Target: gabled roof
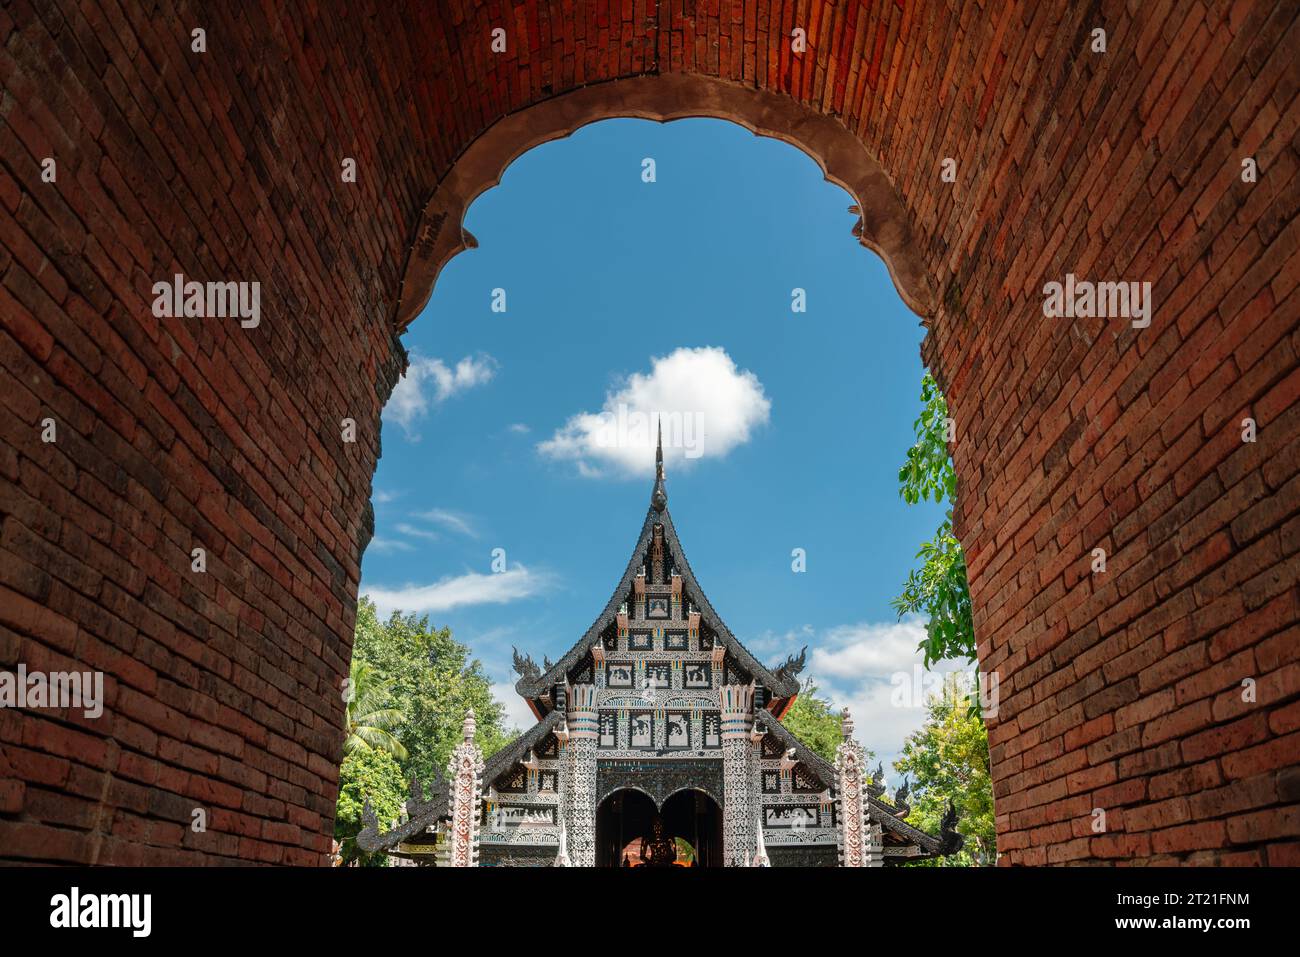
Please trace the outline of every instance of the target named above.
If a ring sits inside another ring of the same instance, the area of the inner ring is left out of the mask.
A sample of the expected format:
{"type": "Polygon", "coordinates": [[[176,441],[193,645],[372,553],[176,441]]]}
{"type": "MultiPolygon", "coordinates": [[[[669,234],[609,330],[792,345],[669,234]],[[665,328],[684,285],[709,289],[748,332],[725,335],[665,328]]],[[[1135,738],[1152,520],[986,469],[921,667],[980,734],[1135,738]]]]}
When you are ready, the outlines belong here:
{"type": "Polygon", "coordinates": [[[543,674],[534,678],[525,675],[515,684],[516,691],[526,699],[535,700],[556,684],[563,683],[569,671],[579,665],[592,646],[614,622],[620,606],[632,589],[635,577],[642,567],[642,559],[650,546],[655,525],[663,524],[665,544],[675,557],[684,588],[700,611],[701,619],[721,642],[739,666],[779,698],[793,697],[801,689],[797,676],[782,676],[769,669],[756,659],[732,633],[713,607],[693,574],[669,513],[662,469],[662,445],[657,453],[657,473],[649,507],[636,543],[622,578],[601,614],[573,647],[543,674]]]}
{"type": "MultiPolygon", "coordinates": [[[[446,781],[434,781],[434,794],[431,800],[417,807],[408,802],[409,821],[381,835],[373,813],[365,817],[365,825],[356,838],[358,846],[368,853],[389,849],[434,825],[442,818],[451,815],[446,781]]],[[[560,711],[553,711],[526,732],[485,760],[482,781],[486,788],[518,762],[563,721],[564,717],[560,711]]]]}
{"type": "Polygon", "coordinates": [[[553,711],[527,731],[486,760],[482,777],[484,787],[491,785],[499,777],[524,758],[528,752],[541,743],[545,736],[564,722],[563,712],[553,711]]]}
{"type": "MultiPolygon", "coordinates": [[[[874,797],[868,796],[867,813],[871,820],[902,841],[914,843],[929,855],[945,855],[953,853],[961,846],[960,834],[946,830],[937,837],[911,825],[897,815],[898,809],[874,797]]],[[[802,742],[766,709],[756,709],[755,722],[779,740],[787,750],[794,749],[796,758],[807,766],[829,787],[835,786],[839,776],[833,764],[814,751],[802,742]]]]}

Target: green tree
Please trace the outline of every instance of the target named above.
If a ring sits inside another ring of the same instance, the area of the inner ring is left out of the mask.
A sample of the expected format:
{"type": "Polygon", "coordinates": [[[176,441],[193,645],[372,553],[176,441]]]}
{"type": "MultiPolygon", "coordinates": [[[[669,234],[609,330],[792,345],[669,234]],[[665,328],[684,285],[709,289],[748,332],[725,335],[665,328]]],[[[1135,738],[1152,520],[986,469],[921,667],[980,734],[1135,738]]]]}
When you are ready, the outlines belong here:
{"type": "Polygon", "coordinates": [[[912,810],[908,822],[937,834],[950,799],[958,812],[958,831],[966,838],[959,854],[930,863],[943,866],[968,866],[991,865],[996,861],[996,842],[987,732],[982,718],[969,707],[954,674],[945,680],[944,693],[928,702],[926,723],[906,740],[901,756],[894,764],[895,771],[910,776],[912,810]]]}
{"type": "Polygon", "coordinates": [[[399,761],[408,758],[407,748],[388,730],[404,721],[400,708],[390,707],[390,687],[373,668],[358,657],[354,657],[350,666],[346,713],[347,731],[343,749],[346,756],[358,749],[373,749],[386,752],[399,761]]]}
{"type": "Polygon", "coordinates": [[[384,866],[386,855],[366,855],[356,845],[355,838],[364,825],[362,819],[365,802],[369,800],[382,829],[398,819],[405,800],[406,786],[401,768],[392,754],[385,750],[362,746],[354,749],[345,756],[340,771],[340,787],[335,819],[334,834],[339,843],[343,863],[365,866],[384,866]]]}
{"type": "Polygon", "coordinates": [[[460,741],[462,724],[467,709],[473,708],[476,720],[476,740],[486,757],[507,744],[515,735],[504,727],[503,706],[492,698],[491,683],[478,660],[470,659],[468,647],[454,640],[449,629],[432,630],[427,616],[394,612],[385,623],[379,620],[373,602],[364,597],[359,601],[354,656],[373,668],[389,686],[394,704],[405,718],[394,731],[409,755],[401,763],[407,779],[414,775],[426,784],[444,773],[452,751],[460,741]]]}
{"type": "MultiPolygon", "coordinates": [[[[909,738],[894,769],[911,776],[914,810],[910,821],[933,833],[937,831],[950,799],[958,812],[958,829],[967,839],[960,854],[935,863],[986,864],[995,862],[996,848],[987,730],[979,710],[979,695],[956,695],[955,677],[945,680],[945,695],[929,704],[926,724],[909,738]]],[[[927,669],[945,659],[977,660],[966,559],[961,545],[953,533],[953,511],[951,503],[932,540],[923,543],[916,556],[922,565],[910,571],[902,593],[892,602],[900,618],[911,612],[927,616],[926,636],[920,645],[927,669]]],[[[923,408],[914,425],[916,440],[899,472],[900,495],[907,503],[954,501],[957,489],[955,471],[947,446],[951,435],[946,399],[928,371],[922,377],[921,400],[923,408]]]]}
{"type": "MultiPolygon", "coordinates": [[[[840,713],[833,711],[831,702],[819,696],[819,688],[808,678],[794,703],[781,720],[782,724],[814,752],[829,761],[834,761],[836,749],[842,740],[842,718],[840,713]]],[[[871,752],[867,752],[868,759],[875,757],[871,752]]]]}
{"type": "MultiPolygon", "coordinates": [[[[944,659],[964,658],[969,662],[975,661],[976,649],[966,563],[961,544],[953,534],[953,513],[951,505],[932,539],[922,544],[916,556],[922,566],[910,571],[902,593],[891,602],[901,618],[910,612],[927,615],[927,638],[920,644],[927,668],[944,659]]],[[[899,472],[900,496],[911,505],[926,500],[953,502],[956,491],[956,476],[947,445],[949,421],[946,400],[928,371],[922,378],[921,399],[924,409],[914,424],[916,442],[907,452],[906,460],[899,472]]]]}

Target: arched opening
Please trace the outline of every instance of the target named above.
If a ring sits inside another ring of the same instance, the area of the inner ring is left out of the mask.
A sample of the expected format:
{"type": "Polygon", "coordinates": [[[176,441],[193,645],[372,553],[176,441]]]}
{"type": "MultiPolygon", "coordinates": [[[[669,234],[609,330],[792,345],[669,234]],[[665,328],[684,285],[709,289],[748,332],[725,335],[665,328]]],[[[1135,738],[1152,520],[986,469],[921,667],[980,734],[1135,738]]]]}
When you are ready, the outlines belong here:
{"type": "MultiPolygon", "coordinates": [[[[914,237],[912,211],[878,161],[876,150],[836,118],[819,113],[794,99],[695,76],[644,77],[592,86],[558,96],[501,118],[469,144],[432,191],[411,242],[394,317],[395,333],[401,338],[429,302],[441,271],[459,252],[479,246],[468,225],[485,238],[484,249],[500,249],[499,235],[466,216],[477,198],[499,184],[508,167],[532,150],[554,140],[561,140],[588,126],[608,126],[648,119],[674,128],[695,126],[690,120],[721,120],[769,141],[759,148],[773,149],[784,143],[813,161],[826,182],[845,191],[827,190],[857,218],[850,231],[857,242],[848,241],[848,223],[823,232],[846,253],[859,257],[859,262],[845,265],[841,275],[862,275],[860,261],[872,260],[868,268],[876,273],[873,289],[887,290],[890,305],[904,307],[914,315],[906,315],[901,307],[886,317],[880,307],[853,312],[853,317],[870,314],[882,339],[855,351],[850,337],[840,337],[816,361],[800,365],[798,357],[790,360],[792,367],[821,369],[825,380],[850,383],[860,377],[861,368],[835,373],[828,370],[835,364],[827,356],[854,355],[884,356],[898,330],[906,330],[905,335],[919,336],[914,316],[922,317],[921,327],[927,327],[939,304],[938,285],[932,280],[923,245],[914,237]],[[865,257],[857,245],[866,247],[880,258],[865,257]],[[887,272],[887,282],[880,283],[880,276],[887,272]]],[[[721,819],[717,803],[704,795],[679,795],[657,808],[654,800],[632,791],[598,808],[595,859],[596,866],[653,866],[691,864],[695,866],[723,866],[721,819]]],[[[618,244],[592,247],[589,235],[558,239],[556,229],[548,230],[552,275],[580,274],[594,262],[602,262],[618,244]]],[[[493,313],[505,314],[507,286],[515,289],[513,266],[521,262],[535,263],[545,258],[537,249],[519,250],[490,276],[479,274],[476,292],[491,288],[493,313]]],[[[854,617],[821,624],[822,632],[848,636],[853,641],[869,641],[873,626],[860,623],[878,619],[882,628],[895,627],[895,622],[876,612],[855,611],[854,617]]],[[[539,233],[529,226],[557,222],[573,215],[571,210],[556,210],[549,216],[523,216],[529,202],[523,200],[511,208],[517,214],[510,233],[535,244],[539,233]]],[[[468,256],[439,285],[438,298],[427,313],[450,316],[475,314],[477,301],[467,301],[459,308],[447,308],[446,284],[475,269],[468,262],[468,256]]],[[[537,397],[557,394],[556,380],[568,383],[581,381],[581,370],[564,375],[559,359],[550,358],[549,380],[529,392],[531,409],[541,408],[537,397]]],[[[853,559],[835,561],[845,536],[826,534],[814,546],[830,567],[849,567],[853,559]]],[[[845,396],[821,403],[822,409],[884,408],[878,397],[845,396]]],[[[859,714],[863,710],[856,699],[845,698],[845,689],[824,689],[831,697],[813,698],[817,688],[809,685],[803,698],[815,708],[852,700],[859,714]]],[[[791,279],[789,294],[794,302],[780,304],[794,315],[807,311],[802,298],[806,289],[791,279]]],[[[602,341],[600,331],[586,337],[574,330],[575,309],[565,310],[565,336],[582,342],[602,341]]],[[[881,676],[873,675],[859,682],[862,698],[877,706],[881,676]]],[[[789,462],[816,462],[816,448],[798,454],[773,457],[789,462]]],[[[449,460],[469,461],[449,446],[458,440],[444,435],[444,456],[449,460]]],[[[788,539],[807,536],[813,524],[804,518],[799,529],[783,529],[788,539]]],[[[803,540],[790,554],[792,573],[802,571],[803,540]]],[[[566,449],[570,435],[555,430],[548,444],[557,449],[566,449]]],[[[537,184],[534,195],[563,195],[554,182],[537,184]]],[[[512,325],[515,346],[526,345],[527,339],[516,318],[512,325]]],[[[840,475],[855,473],[844,454],[836,461],[840,475]]],[[[535,501],[533,492],[500,496],[500,500],[535,501]]],[[[516,373],[528,367],[525,357],[516,357],[508,365],[516,373]]],[[[891,487],[874,501],[896,502],[896,488],[891,487]]],[[[707,222],[735,223],[726,209],[707,222]]],[[[443,328],[441,350],[458,335],[443,328]]],[[[917,698],[915,727],[923,720],[924,704],[917,698]]],[[[745,275],[778,275],[781,269],[753,270],[745,275]]],[[[755,315],[766,315],[770,302],[751,306],[755,315]]],[[[775,479],[776,466],[770,459],[764,469],[769,480],[775,479]]],[[[464,343],[461,348],[476,356],[481,343],[464,343]]],[[[749,277],[740,287],[748,292],[761,284],[749,277]]],[[[912,545],[923,536],[893,536],[912,545]]],[[[680,266],[667,265],[674,279],[681,279],[680,266]]],[[[876,581],[884,581],[901,571],[875,574],[876,581]]],[[[715,535],[715,540],[737,542],[736,535],[715,535]]],[[[683,342],[691,342],[702,334],[700,325],[683,342]]],[[[584,194],[594,188],[590,179],[578,187],[584,194]]],[[[881,607],[877,596],[870,597],[867,607],[881,607]]],[[[804,428],[803,435],[811,440],[817,429],[804,428]]],[[[807,271],[798,271],[798,283],[807,282],[807,271]]],[[[546,501],[553,507],[560,497],[551,493],[546,501]]],[[[916,636],[909,636],[908,650],[917,647],[916,636]]],[[[419,341],[419,333],[406,341],[408,348],[419,341]]],[[[830,614],[827,603],[817,603],[823,614],[830,614]]],[[[498,622],[493,627],[507,630],[510,622],[498,622]]],[[[669,357],[678,357],[685,347],[680,345],[669,357]]],[[[912,410],[895,417],[905,423],[912,410]]],[[[617,200],[604,208],[622,209],[617,200]]],[[[682,247],[675,243],[660,247],[677,250],[682,247]]],[[[527,728],[530,715],[523,715],[522,726],[527,728]]],[[[579,351],[569,344],[566,356],[579,351]]],[[[478,630],[491,634],[491,628],[479,625],[478,630]]],[[[903,444],[885,443],[890,448],[903,448],[903,444]]],[[[724,478],[716,487],[730,488],[724,478]]],[[[669,335],[660,337],[666,342],[676,342],[669,335]]],[[[785,484],[799,486],[799,477],[785,484]]],[[[904,738],[895,734],[893,747],[904,738]]],[[[812,395],[818,387],[810,387],[805,394],[812,395]]],[[[823,487],[823,501],[831,500],[823,487]]],[[[785,518],[801,513],[792,509],[785,518]]],[[[526,435],[531,423],[522,423],[526,435]]],[[[760,236],[761,228],[747,233],[760,236]]],[[[908,398],[915,396],[915,381],[908,398]]],[[[650,327],[642,316],[642,329],[650,327]]],[[[859,471],[870,475],[867,465],[859,471]]],[[[727,510],[714,510],[715,517],[727,510]]],[[[485,354],[498,355],[495,348],[485,354]]],[[[762,195],[757,189],[748,195],[762,195]]],[[[839,594],[851,594],[846,587],[839,594]]]]}
{"type": "MultiPolygon", "coordinates": [[[[425,599],[436,586],[394,587],[427,536],[438,536],[424,580],[456,574],[443,560],[474,568],[483,542],[460,528],[437,528],[407,519],[449,507],[474,527],[491,523],[511,531],[511,557],[529,567],[562,569],[574,592],[599,598],[624,545],[614,540],[610,564],[601,564],[610,518],[643,510],[643,484],[618,482],[623,459],[601,456],[599,437],[582,446],[615,480],[595,483],[591,473],[565,474],[573,459],[540,457],[543,443],[565,452],[574,411],[597,399],[604,374],[632,368],[656,383],[662,355],[695,361],[700,349],[742,358],[736,375],[770,392],[777,411],[771,446],[738,442],[726,457],[697,448],[707,463],[689,489],[687,462],[670,458],[678,513],[689,517],[697,545],[713,551],[712,570],[735,570],[741,554],[779,555],[749,580],[763,579],[762,597],[734,595],[727,612],[750,617],[741,627],[751,635],[801,604],[815,604],[822,619],[787,623],[839,633],[866,619],[892,626],[887,598],[830,584],[834,569],[861,569],[861,557],[843,519],[865,495],[902,513],[892,476],[867,462],[872,448],[902,450],[910,435],[888,435],[884,415],[857,427],[855,443],[838,443],[827,410],[906,408],[895,420],[905,433],[921,367],[896,392],[894,379],[914,358],[920,334],[884,258],[870,255],[851,240],[846,208],[863,190],[852,193],[798,139],[753,136],[754,128],[729,117],[656,123],[634,118],[589,123],[576,135],[520,155],[500,187],[481,194],[466,224],[483,238],[482,248],[449,264],[423,317],[402,332],[413,366],[482,356],[502,373],[455,410],[456,425],[442,428],[436,456],[467,468],[439,472],[438,501],[415,499],[423,485],[399,477],[428,473],[418,462],[406,467],[406,428],[387,442],[375,512],[378,539],[388,550],[368,557],[367,582],[379,581],[390,609],[425,599]],[[520,443],[508,470],[486,460],[480,437],[519,422],[502,441],[520,443]],[[747,200],[762,189],[787,191],[807,217],[791,209],[765,220],[747,200]],[[653,187],[617,158],[652,156],[673,174],[653,187]],[[795,246],[819,249],[816,265],[798,261],[786,286],[754,278],[778,275],[795,246]],[[815,322],[803,322],[789,297],[795,284],[816,290],[815,322]],[[780,491],[805,487],[808,463],[819,463],[817,507],[780,491]],[[520,514],[542,502],[567,532],[557,537],[520,514]],[[822,563],[816,582],[800,575],[791,547],[817,553],[822,563]],[[752,521],[767,487],[788,506],[762,523],[752,521]],[[605,163],[627,175],[604,178],[584,158],[611,142],[605,163]],[[617,302],[621,328],[642,330],[614,337],[605,326],[602,302],[617,302]],[[613,298],[584,297],[593,263],[613,298]],[[709,238],[717,247],[699,250],[686,236],[667,236],[664,224],[709,238]],[[595,211],[617,210],[636,230],[612,229],[595,211]],[[485,293],[500,288],[512,305],[490,313],[485,293]],[[862,356],[873,356],[872,394],[862,391],[862,356]],[[707,198],[682,187],[687,178],[715,185],[707,198]],[[673,279],[650,290],[638,285],[648,273],[673,279]],[[766,233],[781,238],[767,246],[746,240],[766,233]],[[674,155],[674,136],[697,147],[674,155]],[[556,351],[553,331],[562,325],[566,346],[556,351]],[[540,224],[549,224],[548,243],[536,243],[540,224]],[[485,322],[443,322],[458,316],[480,316],[485,322]],[[631,488],[632,504],[616,498],[619,488],[631,488]],[[645,260],[628,251],[662,250],[645,260]],[[725,169],[731,190],[713,179],[725,169]],[[763,317],[727,325],[730,316],[763,317]],[[652,210],[637,204],[659,193],[652,210]],[[764,180],[746,180],[757,167],[764,180]]],[[[485,659],[517,727],[526,731],[539,716],[515,691],[502,636],[526,617],[535,631],[566,636],[589,625],[584,601],[574,601],[575,621],[560,620],[539,590],[480,610],[466,602],[437,618],[485,659]]],[[[674,807],[654,808],[629,795],[625,807],[608,808],[597,845],[606,866],[639,863],[657,818],[679,813],[667,830],[703,867],[723,857],[715,819],[674,807]]],[[[891,582],[928,529],[917,527],[915,536],[895,534],[897,566],[869,577],[891,582]]],[[[631,716],[630,741],[655,736],[654,723],[631,716]]],[[[635,394],[625,403],[634,411],[671,400],[635,394]]],[[[765,660],[800,651],[796,644],[761,649],[765,660]]],[[[704,416],[712,407],[701,402],[667,410],[704,416]]],[[[542,659],[565,651],[562,644],[528,649],[542,659]]],[[[886,566],[889,544],[874,549],[871,560],[886,566]]],[[[693,364],[691,382],[717,372],[693,364]]],[[[870,210],[872,224],[888,219],[881,210],[870,210]]],[[[856,160],[866,163],[866,150],[855,142],[856,160]]]]}
{"type": "Polygon", "coordinates": [[[478,243],[462,224],[468,208],[480,194],[498,184],[507,167],[526,152],[543,143],[568,136],[588,124],[612,118],[639,118],[663,122],[686,118],[712,118],[732,121],[756,134],[781,140],[802,150],[820,166],[827,180],[844,188],[854,199],[863,219],[854,235],[883,259],[900,297],[911,310],[928,322],[935,308],[936,286],[925,265],[913,233],[910,213],[886,173],[859,137],[834,118],[815,111],[788,96],[742,87],[707,76],[675,74],[640,77],[583,87],[501,118],[472,142],[434,189],[416,226],[404,270],[394,324],[399,335],[427,304],[440,270],[454,255],[478,243]]]}
{"type": "Polygon", "coordinates": [[[628,787],[611,793],[599,806],[596,819],[597,867],[674,867],[722,867],[722,814],[718,803],[709,795],[697,789],[683,789],[672,794],[660,807],[644,792],[628,787]]]}

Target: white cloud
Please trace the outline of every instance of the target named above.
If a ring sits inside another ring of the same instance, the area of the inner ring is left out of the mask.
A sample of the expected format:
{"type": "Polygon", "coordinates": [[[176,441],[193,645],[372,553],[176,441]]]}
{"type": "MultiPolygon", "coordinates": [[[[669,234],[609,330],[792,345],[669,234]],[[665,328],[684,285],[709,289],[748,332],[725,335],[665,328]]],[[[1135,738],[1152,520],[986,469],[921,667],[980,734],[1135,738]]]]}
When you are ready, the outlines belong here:
{"type": "MultiPolygon", "coordinates": [[[[436,508],[410,514],[410,519],[438,526],[443,529],[472,538],[477,538],[477,532],[467,516],[445,509],[436,508]]],[[[402,536],[424,540],[430,542],[440,542],[445,538],[440,532],[408,521],[393,522],[391,529],[402,536]]],[[[376,536],[372,541],[372,547],[380,552],[409,551],[414,549],[415,545],[400,538],[383,538],[376,536]]]]}
{"type": "Polygon", "coordinates": [[[462,514],[446,509],[435,508],[416,513],[413,517],[426,521],[471,538],[477,538],[477,533],[469,518],[462,514]]]}
{"type": "Polygon", "coordinates": [[[508,426],[508,431],[517,434],[527,434],[531,431],[530,427],[522,423],[514,423],[508,426]]]}
{"type": "Polygon", "coordinates": [[[395,500],[400,496],[401,492],[396,492],[384,490],[376,490],[373,494],[372,499],[375,504],[387,504],[395,500]]]}
{"type": "Polygon", "coordinates": [[[820,695],[829,699],[837,711],[847,705],[854,720],[856,739],[885,763],[886,779],[893,788],[902,781],[891,769],[908,735],[920,728],[926,717],[925,698],[943,673],[968,670],[963,662],[942,662],[928,673],[923,670],[923,656],[917,646],[925,638],[925,620],[911,615],[900,622],[858,623],[833,627],[813,636],[806,627],[788,633],[781,653],[797,652],[800,645],[810,644],[808,664],[803,676],[818,685],[820,695]]]}
{"type": "Polygon", "coordinates": [[[505,724],[522,731],[530,729],[537,723],[537,718],[516,690],[513,683],[504,682],[491,684],[491,691],[494,698],[503,704],[505,724]]]}
{"type": "Polygon", "coordinates": [[[401,425],[408,439],[419,441],[419,435],[416,428],[418,421],[428,414],[431,405],[436,406],[464,391],[487,383],[495,376],[497,361],[488,355],[470,356],[463,358],[452,367],[448,367],[441,359],[412,355],[408,369],[396,386],[384,410],[384,417],[401,425]]]}
{"type": "Polygon", "coordinates": [[[826,631],[818,646],[811,652],[810,667],[828,678],[846,680],[886,676],[898,671],[910,669],[913,663],[921,659],[917,646],[926,636],[924,619],[909,617],[901,621],[889,623],[863,623],[837,626],[826,631]]]}
{"type": "Polygon", "coordinates": [[[650,373],[633,373],[607,394],[601,412],[582,412],[573,416],[547,440],[536,446],[541,454],[553,459],[574,462],[583,476],[596,477],[610,469],[626,475],[644,475],[653,468],[657,421],[663,420],[665,460],[679,466],[703,457],[723,457],[733,448],[749,441],[753,430],[769,421],[771,403],[755,373],[740,369],[721,347],[679,348],[667,356],[652,357],[650,373]]]}
{"type": "Polygon", "coordinates": [[[409,543],[399,540],[384,538],[377,536],[373,536],[370,542],[368,548],[380,553],[384,553],[396,551],[408,551],[413,550],[414,546],[409,543]]]}
{"type": "Polygon", "coordinates": [[[755,637],[747,638],[743,641],[747,649],[764,660],[790,652],[797,653],[802,646],[808,645],[813,641],[815,633],[811,625],[805,624],[797,628],[790,629],[781,634],[768,630],[755,637]]]}
{"type": "Polygon", "coordinates": [[[394,527],[399,532],[407,536],[422,538],[431,541],[440,541],[442,537],[435,532],[419,528],[408,523],[396,523],[394,527]]]}
{"type": "Polygon", "coordinates": [[[428,585],[409,585],[397,588],[365,588],[366,592],[374,602],[381,618],[387,618],[393,610],[421,613],[438,613],[465,606],[488,604],[503,604],[533,596],[546,590],[551,584],[550,576],[531,571],[519,564],[503,572],[485,574],[473,572],[445,578],[428,585]]]}

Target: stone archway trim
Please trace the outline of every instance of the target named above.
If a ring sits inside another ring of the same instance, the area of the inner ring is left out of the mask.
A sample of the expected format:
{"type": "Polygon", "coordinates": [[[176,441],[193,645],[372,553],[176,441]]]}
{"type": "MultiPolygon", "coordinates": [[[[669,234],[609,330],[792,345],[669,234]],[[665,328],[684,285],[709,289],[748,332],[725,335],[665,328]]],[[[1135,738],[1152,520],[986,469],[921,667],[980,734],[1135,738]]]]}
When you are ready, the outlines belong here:
{"type": "Polygon", "coordinates": [[[662,811],[667,802],[678,794],[685,792],[698,792],[711,799],[721,812],[723,802],[720,796],[714,793],[712,788],[699,784],[684,785],[662,794],[654,793],[641,786],[623,783],[619,783],[612,786],[598,796],[596,803],[597,810],[607,801],[623,791],[636,791],[646,796],[654,805],[657,810],[662,811]]]}
{"type": "Polygon", "coordinates": [[[656,810],[661,810],[661,802],[657,800],[655,796],[643,787],[627,784],[618,784],[599,796],[595,803],[598,814],[605,803],[623,792],[636,792],[641,794],[649,800],[656,810]]]}
{"type": "Polygon", "coordinates": [[[672,794],[687,789],[699,790],[713,799],[720,809],[725,806],[721,796],[724,792],[721,761],[713,759],[651,762],[621,759],[598,762],[595,806],[599,807],[615,791],[631,788],[646,793],[659,810],[672,794]]]}
{"type": "Polygon", "coordinates": [[[593,84],[533,105],[499,119],[467,147],[435,189],[422,214],[408,256],[394,323],[399,334],[426,306],[440,270],[455,255],[478,244],[463,226],[464,215],[478,195],[498,184],[506,168],[527,151],[543,143],[568,136],[585,125],[608,118],[639,118],[664,122],[687,118],[711,117],[731,121],[759,135],[784,141],[806,153],[818,164],[827,179],[850,193],[862,215],[860,241],[883,258],[903,302],[925,320],[932,314],[936,291],[919,254],[905,206],[885,172],[859,139],[834,117],[818,113],[791,97],[705,76],[673,74],[642,76],[593,84]]]}
{"type": "Polygon", "coordinates": [[[723,806],[723,800],[708,788],[697,784],[679,787],[664,795],[658,806],[661,811],[673,797],[679,794],[687,792],[697,792],[707,797],[712,800],[720,812],[723,806]]]}

